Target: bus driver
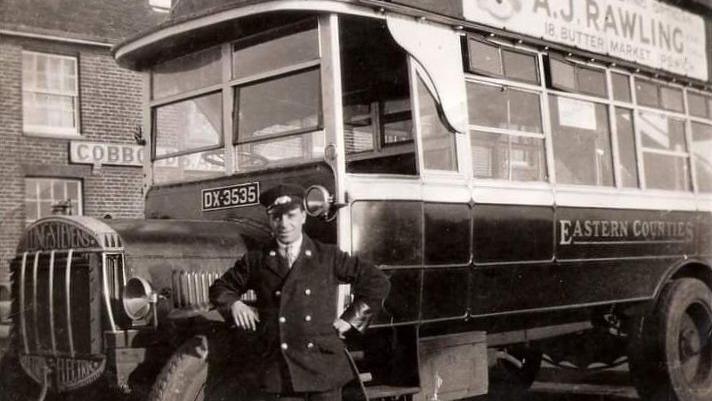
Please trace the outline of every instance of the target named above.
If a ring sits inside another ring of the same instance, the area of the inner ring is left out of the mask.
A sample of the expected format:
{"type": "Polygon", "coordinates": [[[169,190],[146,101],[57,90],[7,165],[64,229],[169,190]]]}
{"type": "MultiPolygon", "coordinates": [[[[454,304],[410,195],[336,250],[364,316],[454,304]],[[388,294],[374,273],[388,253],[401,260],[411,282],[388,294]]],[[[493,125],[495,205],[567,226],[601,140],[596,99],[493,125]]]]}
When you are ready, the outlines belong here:
{"type": "Polygon", "coordinates": [[[381,307],[390,287],[387,277],[378,269],[372,265],[349,255],[334,246],[310,239],[302,230],[306,217],[303,187],[283,183],[260,195],[260,202],[266,209],[274,239],[260,250],[249,251],[239,261],[210,287],[210,299],[226,320],[245,330],[256,331],[259,337],[261,361],[260,383],[263,390],[273,394],[281,400],[330,401],[341,401],[341,387],[354,377],[341,337],[352,328],[363,332],[374,314],[381,307]],[[342,283],[352,284],[353,301],[340,317],[335,315],[338,287],[342,283]],[[244,303],[239,298],[250,288],[257,294],[256,309],[244,303]]]}

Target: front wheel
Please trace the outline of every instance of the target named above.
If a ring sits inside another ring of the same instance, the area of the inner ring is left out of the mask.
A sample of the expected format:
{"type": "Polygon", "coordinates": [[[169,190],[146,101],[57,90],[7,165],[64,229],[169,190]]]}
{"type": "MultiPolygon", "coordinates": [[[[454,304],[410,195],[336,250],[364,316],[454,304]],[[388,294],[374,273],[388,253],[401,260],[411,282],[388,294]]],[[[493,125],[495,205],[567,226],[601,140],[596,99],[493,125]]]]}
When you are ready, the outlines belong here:
{"type": "Polygon", "coordinates": [[[629,355],[631,376],[641,398],[647,401],[709,401],[712,397],[712,345],[710,339],[712,335],[712,291],[700,280],[689,278],[683,278],[671,282],[664,288],[655,311],[652,315],[643,317],[635,324],[632,332],[629,355]]]}
{"type": "Polygon", "coordinates": [[[216,400],[248,401],[265,400],[264,395],[259,393],[255,384],[256,362],[250,352],[251,340],[234,332],[221,331],[210,335],[197,335],[184,342],[171,356],[159,374],[148,397],[148,401],[211,401],[216,400]]]}
{"type": "Polygon", "coordinates": [[[206,336],[196,336],[187,341],[174,352],[158,376],[148,399],[150,401],[205,401],[205,388],[208,368],[207,355],[208,350],[206,336]]]}

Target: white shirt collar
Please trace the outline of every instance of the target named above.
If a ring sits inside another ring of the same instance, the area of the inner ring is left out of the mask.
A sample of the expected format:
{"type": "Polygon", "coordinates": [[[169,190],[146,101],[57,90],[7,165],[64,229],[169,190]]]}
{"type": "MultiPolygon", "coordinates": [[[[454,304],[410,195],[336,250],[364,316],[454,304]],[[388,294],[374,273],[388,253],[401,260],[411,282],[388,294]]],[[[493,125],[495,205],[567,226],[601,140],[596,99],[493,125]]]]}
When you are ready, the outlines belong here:
{"type": "Polygon", "coordinates": [[[293,251],[291,252],[298,254],[301,248],[301,247],[303,240],[303,235],[300,235],[297,240],[289,244],[284,244],[282,243],[278,240],[276,241],[281,251],[282,250],[287,249],[288,246],[293,251]]]}

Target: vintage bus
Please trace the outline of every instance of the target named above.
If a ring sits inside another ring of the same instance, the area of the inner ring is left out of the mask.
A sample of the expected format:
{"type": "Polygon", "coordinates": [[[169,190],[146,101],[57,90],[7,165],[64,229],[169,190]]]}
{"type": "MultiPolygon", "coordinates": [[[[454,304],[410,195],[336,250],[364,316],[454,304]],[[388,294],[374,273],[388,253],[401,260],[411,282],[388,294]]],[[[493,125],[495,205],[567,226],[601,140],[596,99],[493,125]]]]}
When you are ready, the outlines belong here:
{"type": "MultiPolygon", "coordinates": [[[[29,225],[12,264],[14,309],[13,348],[4,365],[15,379],[8,385],[31,382],[35,396],[105,385],[155,400],[250,399],[255,362],[249,351],[254,337],[227,326],[208,302],[207,288],[247,250],[268,239],[269,231],[258,194],[282,182],[297,183],[307,188],[308,234],[375,263],[389,276],[392,288],[383,311],[365,335],[348,338],[348,347],[360,375],[347,397],[447,400],[484,394],[499,383],[512,394],[531,386],[543,361],[585,370],[628,362],[633,380],[643,400],[703,401],[712,399],[712,106],[704,17],[652,0],[624,2],[589,1],[361,0],[179,0],[168,22],[115,48],[118,63],[145,74],[145,220],[98,219],[79,216],[54,216],[29,225]]],[[[350,301],[349,288],[343,285],[333,307],[335,315],[350,301]]]]}

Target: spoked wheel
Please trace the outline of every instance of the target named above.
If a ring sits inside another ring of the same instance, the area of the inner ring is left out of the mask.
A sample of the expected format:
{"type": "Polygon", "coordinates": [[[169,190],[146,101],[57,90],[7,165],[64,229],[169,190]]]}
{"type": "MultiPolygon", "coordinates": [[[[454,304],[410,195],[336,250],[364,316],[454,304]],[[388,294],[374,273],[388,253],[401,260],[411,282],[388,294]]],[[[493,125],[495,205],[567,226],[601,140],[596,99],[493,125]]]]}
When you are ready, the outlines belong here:
{"type": "Polygon", "coordinates": [[[711,342],[712,330],[712,291],[701,281],[689,278],[684,278],[673,281],[665,287],[654,315],[642,318],[632,334],[630,353],[631,376],[642,399],[653,401],[708,401],[712,399],[712,346],[711,342]]]}

